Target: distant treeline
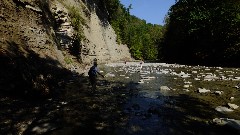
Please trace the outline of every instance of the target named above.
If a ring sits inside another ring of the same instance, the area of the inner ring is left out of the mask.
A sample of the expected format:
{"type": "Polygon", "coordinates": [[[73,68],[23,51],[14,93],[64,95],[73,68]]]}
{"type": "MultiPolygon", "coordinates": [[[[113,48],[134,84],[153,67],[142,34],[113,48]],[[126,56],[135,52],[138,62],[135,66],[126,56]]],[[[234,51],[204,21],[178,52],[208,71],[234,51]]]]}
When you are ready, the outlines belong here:
{"type": "Polygon", "coordinates": [[[159,59],[165,62],[174,63],[192,64],[219,65],[240,66],[240,53],[240,1],[236,0],[176,0],[176,4],[171,7],[165,20],[166,24],[164,26],[151,24],[132,15],[130,15],[131,5],[129,7],[125,7],[117,0],[102,0],[103,4],[108,12],[108,19],[115,30],[118,37],[117,40],[120,43],[127,44],[133,57],[137,59],[152,60],[159,59]]]}

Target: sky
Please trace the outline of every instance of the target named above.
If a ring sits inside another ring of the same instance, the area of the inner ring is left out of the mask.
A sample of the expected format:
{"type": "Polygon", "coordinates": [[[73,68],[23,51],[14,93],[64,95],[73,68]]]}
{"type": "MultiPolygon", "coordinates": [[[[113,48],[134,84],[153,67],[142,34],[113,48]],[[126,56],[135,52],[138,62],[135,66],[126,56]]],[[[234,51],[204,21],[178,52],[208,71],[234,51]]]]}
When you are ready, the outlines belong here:
{"type": "Polygon", "coordinates": [[[132,5],[132,9],[130,10],[130,14],[135,16],[141,19],[147,20],[145,21],[148,23],[156,24],[163,25],[164,25],[164,19],[167,14],[170,7],[174,4],[175,4],[175,0],[120,0],[121,4],[122,4],[126,7],[128,7],[131,3],[132,5]]]}

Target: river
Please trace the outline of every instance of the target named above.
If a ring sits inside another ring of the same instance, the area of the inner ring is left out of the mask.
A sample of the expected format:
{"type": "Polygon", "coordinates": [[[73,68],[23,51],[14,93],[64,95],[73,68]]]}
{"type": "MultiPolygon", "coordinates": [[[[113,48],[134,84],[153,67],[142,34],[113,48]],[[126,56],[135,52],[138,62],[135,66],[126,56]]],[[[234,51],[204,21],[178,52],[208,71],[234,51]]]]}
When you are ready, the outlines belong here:
{"type": "Polygon", "coordinates": [[[1,112],[0,123],[0,134],[37,134],[60,135],[144,135],[236,135],[240,133],[240,111],[238,107],[240,104],[240,69],[236,68],[209,67],[201,66],[191,66],[174,64],[158,63],[150,63],[128,62],[126,63],[115,63],[100,65],[100,69],[105,78],[99,77],[96,91],[91,91],[87,77],[79,75],[75,75],[74,79],[69,80],[62,95],[57,98],[50,98],[40,102],[35,103],[3,96],[0,97],[1,112]]]}
{"type": "Polygon", "coordinates": [[[144,135],[149,134],[161,134],[159,135],[171,134],[234,134],[235,131],[216,126],[213,119],[218,118],[240,119],[239,108],[229,112],[223,111],[217,111],[217,107],[221,107],[230,108],[227,103],[238,105],[240,105],[240,92],[239,88],[240,76],[240,70],[235,68],[208,67],[200,66],[190,66],[173,64],[157,63],[145,63],[142,65],[139,63],[128,63],[126,64],[109,64],[103,69],[109,73],[106,75],[116,81],[125,82],[132,82],[135,86],[135,95],[130,98],[124,108],[124,113],[128,115],[128,121],[125,127],[117,130],[117,134],[140,134],[144,135]]]}

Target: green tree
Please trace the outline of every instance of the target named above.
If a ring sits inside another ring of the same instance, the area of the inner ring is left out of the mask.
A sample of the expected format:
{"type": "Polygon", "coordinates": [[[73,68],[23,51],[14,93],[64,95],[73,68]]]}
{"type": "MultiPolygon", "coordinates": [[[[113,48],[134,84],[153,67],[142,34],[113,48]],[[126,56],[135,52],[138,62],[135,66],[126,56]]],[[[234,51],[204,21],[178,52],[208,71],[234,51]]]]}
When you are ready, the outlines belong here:
{"type": "Polygon", "coordinates": [[[239,19],[240,7],[240,2],[235,0],[211,0],[207,1],[201,0],[178,0],[176,4],[172,6],[169,13],[169,17],[167,22],[162,49],[164,56],[165,60],[172,62],[203,64],[220,64],[234,64],[236,60],[240,58],[239,44],[240,42],[240,28],[239,30],[240,23],[239,19]]]}
{"type": "Polygon", "coordinates": [[[119,1],[120,0],[103,0],[102,3],[102,8],[106,8],[106,9],[108,13],[108,20],[114,29],[117,35],[117,41],[118,43],[127,44],[130,49],[130,52],[134,58],[139,59],[153,60],[157,58],[158,56],[158,52],[159,42],[163,35],[162,32],[162,26],[159,25],[147,24],[145,20],[142,20],[135,16],[131,15],[130,16],[130,11],[132,8],[130,4],[127,8],[122,5],[119,1]]]}

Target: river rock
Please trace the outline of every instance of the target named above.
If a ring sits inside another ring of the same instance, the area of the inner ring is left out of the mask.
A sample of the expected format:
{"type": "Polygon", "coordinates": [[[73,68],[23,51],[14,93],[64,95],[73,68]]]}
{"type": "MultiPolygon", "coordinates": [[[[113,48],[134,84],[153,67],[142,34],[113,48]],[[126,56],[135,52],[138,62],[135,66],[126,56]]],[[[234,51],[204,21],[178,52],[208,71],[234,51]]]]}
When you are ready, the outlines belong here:
{"type": "Polygon", "coordinates": [[[192,73],[197,74],[197,71],[192,71],[192,73]]]}
{"type": "Polygon", "coordinates": [[[108,73],[104,76],[109,77],[115,77],[115,74],[108,73]]]}
{"type": "Polygon", "coordinates": [[[209,75],[211,74],[207,75],[204,77],[204,81],[213,81],[217,79],[219,79],[219,78],[215,76],[217,75],[209,75]]]}
{"type": "Polygon", "coordinates": [[[190,74],[180,74],[180,77],[183,78],[189,78],[190,76],[190,74]]]}
{"type": "Polygon", "coordinates": [[[231,112],[233,112],[233,110],[226,107],[220,106],[219,106],[215,108],[216,111],[224,113],[231,112]]]}
{"type": "Polygon", "coordinates": [[[208,68],[206,68],[205,71],[210,71],[210,69],[208,68]]]}
{"type": "Polygon", "coordinates": [[[234,99],[234,97],[230,97],[230,100],[233,101],[234,99]]]}
{"type": "Polygon", "coordinates": [[[234,104],[228,103],[228,106],[232,109],[238,109],[240,107],[238,105],[234,104]]]}
{"type": "Polygon", "coordinates": [[[40,125],[33,128],[32,131],[33,133],[38,134],[42,134],[48,132],[49,132],[57,128],[55,125],[48,123],[44,123],[40,125]]]}
{"type": "Polygon", "coordinates": [[[187,81],[183,83],[188,84],[189,84],[189,85],[193,83],[189,81],[187,81]]]}
{"type": "Polygon", "coordinates": [[[63,105],[66,105],[68,103],[66,102],[59,102],[63,105]]]}
{"type": "Polygon", "coordinates": [[[213,118],[213,123],[214,123],[221,126],[227,125],[234,128],[235,129],[239,131],[240,131],[240,120],[231,119],[225,118],[215,118],[214,120],[213,118]]]}
{"type": "Polygon", "coordinates": [[[141,77],[143,78],[141,79],[146,81],[151,79],[148,77],[141,77]]]}
{"type": "Polygon", "coordinates": [[[193,79],[197,81],[201,80],[202,79],[196,78],[193,79]]]}
{"type": "Polygon", "coordinates": [[[142,79],[138,81],[138,84],[143,84],[144,82],[142,79]]]}
{"type": "Polygon", "coordinates": [[[162,86],[161,85],[160,90],[167,91],[171,90],[170,89],[170,88],[166,86],[162,86]]]}
{"type": "Polygon", "coordinates": [[[198,92],[201,93],[206,93],[211,91],[204,88],[198,88],[198,92]]]}
{"type": "Polygon", "coordinates": [[[240,77],[235,77],[236,80],[240,80],[240,77]]]}
{"type": "Polygon", "coordinates": [[[191,90],[187,89],[183,89],[183,91],[189,92],[191,90]]]}
{"type": "Polygon", "coordinates": [[[215,91],[214,93],[217,95],[222,95],[223,93],[223,91],[215,91]]]}

